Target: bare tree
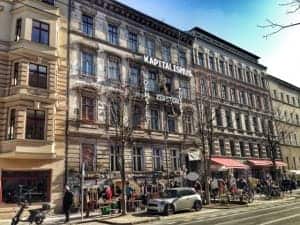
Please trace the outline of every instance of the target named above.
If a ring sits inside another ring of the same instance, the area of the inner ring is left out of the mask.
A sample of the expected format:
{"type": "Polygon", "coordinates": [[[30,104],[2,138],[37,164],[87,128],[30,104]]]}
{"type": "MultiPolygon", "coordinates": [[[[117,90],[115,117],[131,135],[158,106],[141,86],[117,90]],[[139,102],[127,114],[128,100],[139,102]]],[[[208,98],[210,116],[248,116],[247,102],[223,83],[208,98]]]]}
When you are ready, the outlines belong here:
{"type": "MultiPolygon", "coordinates": [[[[267,33],[262,37],[267,38],[285,29],[293,27],[300,25],[300,22],[292,22],[288,24],[286,24],[275,22],[274,21],[270,19],[266,19],[266,24],[262,25],[258,25],[258,27],[265,29],[271,29],[271,31],[267,33]]],[[[279,4],[279,6],[281,6],[287,8],[286,12],[287,14],[291,14],[298,13],[300,10],[300,0],[292,0],[287,2],[279,4]]]]}
{"type": "MultiPolygon", "coordinates": [[[[207,88],[206,83],[202,86],[200,83],[200,92],[196,92],[195,97],[195,102],[197,117],[197,128],[196,133],[198,140],[198,146],[201,150],[200,153],[200,157],[202,161],[202,165],[203,173],[202,179],[204,182],[204,187],[205,191],[204,196],[207,204],[211,204],[210,203],[209,180],[208,179],[211,175],[211,159],[213,152],[213,148],[214,126],[213,121],[215,120],[215,116],[213,116],[213,105],[214,107],[213,100],[214,96],[213,91],[213,83],[211,78],[211,74],[209,74],[208,84],[209,84],[207,88]]],[[[196,78],[195,83],[196,91],[199,83],[199,82],[196,78]]]]}
{"type": "Polygon", "coordinates": [[[107,130],[109,134],[108,137],[112,142],[119,146],[120,152],[120,161],[121,187],[122,192],[121,195],[121,207],[122,215],[125,215],[127,213],[126,206],[126,179],[125,156],[125,148],[132,145],[133,139],[132,137],[135,129],[139,128],[145,117],[143,111],[144,105],[144,101],[140,88],[135,88],[131,86],[126,84],[121,86],[118,90],[113,91],[109,91],[105,94],[108,101],[108,107],[107,114],[106,118],[107,130]]]}
{"type": "Polygon", "coordinates": [[[272,173],[273,179],[277,182],[278,182],[279,176],[277,168],[276,161],[277,160],[281,158],[281,144],[285,144],[286,142],[286,138],[291,136],[295,131],[294,127],[290,124],[293,123],[292,118],[286,118],[288,117],[286,113],[287,112],[283,112],[282,107],[277,106],[279,107],[273,107],[273,112],[271,118],[268,119],[267,125],[263,132],[264,132],[265,140],[265,144],[267,148],[267,157],[271,158],[272,164],[272,173]]]}

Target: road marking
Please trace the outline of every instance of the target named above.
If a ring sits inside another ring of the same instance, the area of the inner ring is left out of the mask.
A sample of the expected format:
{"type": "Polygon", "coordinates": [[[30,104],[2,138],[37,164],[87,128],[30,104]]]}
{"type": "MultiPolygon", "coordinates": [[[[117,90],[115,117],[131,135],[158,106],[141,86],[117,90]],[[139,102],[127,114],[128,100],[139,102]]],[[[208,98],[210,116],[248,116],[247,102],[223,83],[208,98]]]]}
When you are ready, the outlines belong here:
{"type": "Polygon", "coordinates": [[[295,217],[299,217],[300,215],[300,214],[296,214],[294,215],[288,216],[273,220],[263,223],[259,224],[260,225],[267,225],[282,221],[288,219],[294,218],[295,217]]]}

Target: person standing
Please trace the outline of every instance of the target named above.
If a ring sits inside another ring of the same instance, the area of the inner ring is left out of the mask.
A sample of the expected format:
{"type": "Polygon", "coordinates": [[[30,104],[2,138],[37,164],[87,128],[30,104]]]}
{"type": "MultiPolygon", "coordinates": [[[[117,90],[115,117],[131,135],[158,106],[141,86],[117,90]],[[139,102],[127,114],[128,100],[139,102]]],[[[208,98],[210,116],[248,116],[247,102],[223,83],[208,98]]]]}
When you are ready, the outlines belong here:
{"type": "Polygon", "coordinates": [[[74,198],[73,194],[70,190],[69,186],[65,186],[65,191],[63,199],[63,209],[65,216],[65,223],[69,222],[69,216],[71,207],[73,203],[73,198],[74,198]]]}

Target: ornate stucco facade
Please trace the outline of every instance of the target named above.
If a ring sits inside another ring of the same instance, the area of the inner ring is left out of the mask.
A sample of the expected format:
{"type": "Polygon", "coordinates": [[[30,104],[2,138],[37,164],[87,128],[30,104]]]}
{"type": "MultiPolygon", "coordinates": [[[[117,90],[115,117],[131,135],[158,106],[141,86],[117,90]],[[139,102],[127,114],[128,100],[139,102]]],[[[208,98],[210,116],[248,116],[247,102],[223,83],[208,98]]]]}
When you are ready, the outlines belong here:
{"type": "Polygon", "coordinates": [[[33,193],[32,201],[45,201],[53,203],[57,206],[61,204],[64,176],[65,135],[67,67],[67,25],[68,1],[36,1],[30,0],[16,1],[0,1],[0,25],[1,29],[0,36],[0,165],[2,188],[1,197],[3,203],[9,203],[16,202],[20,191],[26,194],[30,189],[33,193]]]}
{"type": "Polygon", "coordinates": [[[281,145],[282,157],[286,164],[288,170],[300,170],[300,88],[268,74],[267,78],[269,83],[269,89],[272,100],[273,109],[274,115],[276,122],[280,144],[281,145]]]}

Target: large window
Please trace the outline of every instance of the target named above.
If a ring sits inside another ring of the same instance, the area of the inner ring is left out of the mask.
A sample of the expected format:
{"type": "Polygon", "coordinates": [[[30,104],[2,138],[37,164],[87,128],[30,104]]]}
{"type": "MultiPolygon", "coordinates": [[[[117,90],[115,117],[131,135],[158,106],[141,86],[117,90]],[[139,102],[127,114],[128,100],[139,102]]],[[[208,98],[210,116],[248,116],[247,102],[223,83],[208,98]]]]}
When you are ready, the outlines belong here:
{"type": "Polygon", "coordinates": [[[242,157],[245,157],[245,151],[244,142],[239,142],[240,148],[240,152],[242,157]]]}
{"type": "Polygon", "coordinates": [[[146,55],[150,56],[151,57],[155,57],[155,44],[154,40],[150,39],[147,38],[146,41],[146,55]]]}
{"type": "Polygon", "coordinates": [[[240,91],[240,104],[246,104],[245,93],[244,91],[240,91]]]}
{"type": "Polygon", "coordinates": [[[15,41],[19,41],[21,36],[22,26],[22,19],[20,18],[19,17],[16,21],[15,36],[15,41]]]}
{"type": "Polygon", "coordinates": [[[132,120],[133,128],[138,128],[142,126],[142,122],[144,113],[141,106],[137,104],[134,104],[132,107],[132,120]]]}
{"type": "Polygon", "coordinates": [[[185,134],[192,134],[193,130],[193,120],[192,113],[184,113],[183,117],[184,131],[185,134]]]}
{"type": "Polygon", "coordinates": [[[83,51],[81,54],[81,71],[83,75],[94,75],[95,73],[94,58],[94,54],[91,54],[93,53],[83,51]]]}
{"type": "Polygon", "coordinates": [[[179,51],[178,54],[179,60],[178,58],[179,64],[179,65],[185,67],[187,63],[186,60],[186,53],[183,51],[179,51]]]}
{"type": "Polygon", "coordinates": [[[254,129],[256,133],[259,132],[258,121],[257,117],[254,117],[252,118],[253,122],[254,129]]]}
{"type": "Polygon", "coordinates": [[[167,114],[167,128],[168,132],[172,132],[171,133],[176,131],[176,119],[174,115],[170,112],[166,112],[167,114]]]}
{"type": "Polygon", "coordinates": [[[239,80],[243,81],[243,75],[242,68],[238,68],[238,76],[239,80]]]}
{"type": "Polygon", "coordinates": [[[224,140],[223,139],[219,139],[219,141],[220,151],[221,155],[226,155],[225,147],[224,140]]]}
{"type": "Polygon", "coordinates": [[[217,108],[216,110],[215,108],[215,114],[216,122],[217,126],[223,126],[222,119],[221,110],[217,108]]]}
{"type": "Polygon", "coordinates": [[[167,92],[167,94],[171,94],[171,93],[173,89],[173,81],[172,77],[168,76],[166,76],[165,88],[167,92]]]}
{"type": "Polygon", "coordinates": [[[37,43],[49,45],[49,24],[45,23],[35,20],[33,20],[32,23],[32,41],[37,43]]]}
{"type": "Polygon", "coordinates": [[[213,56],[209,56],[209,62],[210,68],[211,70],[215,70],[215,66],[214,57],[213,56]]]}
{"type": "Polygon", "coordinates": [[[86,15],[82,15],[82,32],[83,32],[87,35],[89,36],[93,36],[94,30],[93,32],[94,28],[94,24],[93,17],[86,15]]]}
{"type": "Polygon", "coordinates": [[[159,130],[160,128],[160,124],[159,120],[160,122],[159,111],[156,109],[151,109],[151,129],[155,130],[159,130]]]}
{"type": "Polygon", "coordinates": [[[253,143],[249,143],[249,149],[251,157],[254,157],[255,156],[253,143]]]}
{"type": "Polygon", "coordinates": [[[225,62],[222,60],[219,61],[220,67],[220,72],[223,74],[225,74],[225,62]]]}
{"type": "Polygon", "coordinates": [[[15,109],[11,109],[9,115],[8,127],[7,134],[7,139],[10,140],[15,139],[16,135],[15,129],[16,127],[16,111],[15,109]]]}
{"type": "Polygon", "coordinates": [[[232,78],[234,75],[234,68],[232,64],[229,64],[229,74],[232,78]]]}
{"type": "Polygon", "coordinates": [[[121,111],[119,102],[116,100],[114,101],[112,101],[110,105],[110,124],[113,126],[119,126],[121,122],[121,111]]]}
{"type": "Polygon", "coordinates": [[[96,155],[95,146],[92,144],[82,144],[81,147],[81,154],[82,163],[86,164],[85,165],[85,170],[88,171],[95,171],[96,169],[96,160],[97,156],[96,155]]]}
{"type": "Polygon", "coordinates": [[[108,24],[108,41],[112,44],[117,45],[119,41],[118,32],[118,28],[117,26],[112,24],[108,24]]]}
{"type": "Polygon", "coordinates": [[[175,171],[179,169],[180,169],[180,154],[179,150],[175,149],[173,149],[171,150],[172,166],[174,168],[171,168],[175,171]]]}
{"type": "Polygon", "coordinates": [[[108,75],[107,73],[108,80],[115,81],[119,82],[121,80],[120,69],[120,62],[119,58],[113,57],[109,57],[108,62],[108,75]]]}
{"type": "Polygon", "coordinates": [[[231,88],[230,91],[230,99],[232,102],[236,102],[236,90],[233,88],[231,88]]]}
{"type": "Polygon", "coordinates": [[[218,97],[218,89],[217,84],[214,80],[212,83],[212,93],[213,97],[218,97]]]}
{"type": "Polygon", "coordinates": [[[246,130],[248,133],[251,132],[250,122],[249,117],[248,115],[245,115],[245,126],[246,130]]]}
{"type": "Polygon", "coordinates": [[[46,89],[47,87],[47,68],[46,66],[34,64],[30,63],[29,66],[29,86],[33,87],[42,88],[46,89]]]}
{"type": "Polygon", "coordinates": [[[144,165],[143,148],[141,147],[136,147],[136,145],[133,149],[133,171],[143,171],[144,169],[144,165]]]}
{"type": "Polygon", "coordinates": [[[257,144],[257,146],[259,158],[262,158],[263,156],[261,144],[257,144]]]}
{"type": "Polygon", "coordinates": [[[163,164],[162,153],[162,149],[158,147],[154,147],[153,150],[153,167],[154,171],[159,171],[163,170],[163,164]]]}
{"type": "Polygon", "coordinates": [[[28,109],[26,115],[26,139],[34,139],[43,140],[45,136],[44,134],[45,132],[45,113],[44,111],[36,110],[32,110],[28,109]]]}
{"type": "Polygon", "coordinates": [[[206,85],[206,81],[203,79],[201,79],[200,82],[200,92],[201,96],[204,96],[208,94],[207,91],[206,85]]]}
{"type": "Polygon", "coordinates": [[[233,124],[231,112],[230,110],[226,110],[225,113],[227,123],[227,127],[229,128],[233,128],[233,124]]]}
{"type": "Polygon", "coordinates": [[[231,154],[232,156],[236,156],[236,153],[235,144],[234,140],[230,140],[229,144],[230,142],[230,148],[231,154]]]}
{"type": "Polygon", "coordinates": [[[162,57],[163,61],[170,62],[171,60],[171,51],[169,46],[163,45],[162,48],[162,57]]]}
{"type": "Polygon", "coordinates": [[[11,84],[12,86],[16,86],[18,84],[19,76],[19,63],[17,62],[15,63],[14,64],[13,69],[12,74],[13,72],[11,79],[11,84]]]}
{"type": "Polygon", "coordinates": [[[153,71],[149,71],[148,80],[148,87],[149,91],[157,92],[158,90],[158,75],[157,73],[153,71]]]}
{"type": "Polygon", "coordinates": [[[133,51],[136,52],[138,51],[138,35],[134,32],[129,31],[128,34],[128,48],[133,51]]]}
{"type": "Polygon", "coordinates": [[[227,99],[227,87],[224,85],[222,85],[221,88],[221,98],[226,99],[227,99]]]}
{"type": "Polygon", "coordinates": [[[141,82],[140,81],[141,77],[140,76],[140,69],[136,66],[131,66],[130,68],[129,81],[130,85],[137,87],[139,86],[141,82]]]}
{"type": "Polygon", "coordinates": [[[110,167],[111,171],[120,171],[121,167],[121,165],[120,158],[121,160],[120,147],[117,145],[112,145],[110,148],[110,167]]]}
{"type": "Polygon", "coordinates": [[[181,93],[181,97],[184,99],[190,99],[190,84],[189,80],[183,79],[185,80],[181,80],[180,83],[181,93]]]}
{"type": "Polygon", "coordinates": [[[96,106],[96,102],[95,98],[92,97],[82,96],[82,114],[82,120],[87,121],[94,121],[96,112],[95,114],[96,109],[95,104],[96,106]]]}
{"type": "Polygon", "coordinates": [[[260,96],[256,96],[256,99],[257,109],[262,109],[261,99],[260,96]]]}
{"type": "Polygon", "coordinates": [[[200,66],[204,66],[204,54],[201,52],[199,52],[198,55],[198,63],[200,66]]]}
{"type": "Polygon", "coordinates": [[[235,114],[237,127],[238,130],[242,130],[242,126],[240,113],[237,113],[235,114]]]}

